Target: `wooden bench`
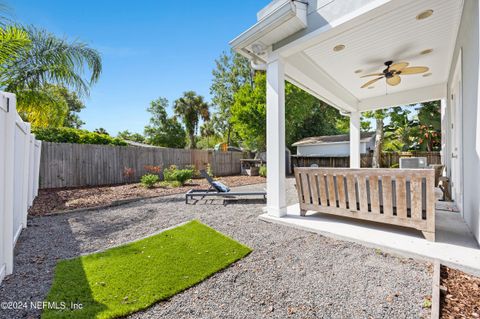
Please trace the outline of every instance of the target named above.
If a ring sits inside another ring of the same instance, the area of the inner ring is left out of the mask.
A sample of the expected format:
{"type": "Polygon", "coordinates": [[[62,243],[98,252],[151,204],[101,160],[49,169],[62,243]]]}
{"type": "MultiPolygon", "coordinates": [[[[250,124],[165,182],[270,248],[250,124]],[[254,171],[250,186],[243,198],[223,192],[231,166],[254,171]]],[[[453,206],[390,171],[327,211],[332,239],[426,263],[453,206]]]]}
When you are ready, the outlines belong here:
{"type": "Polygon", "coordinates": [[[421,231],[427,240],[435,241],[435,199],[434,190],[435,174],[433,169],[370,169],[326,168],[295,168],[295,175],[300,206],[302,217],[308,211],[312,211],[371,221],[417,229],[421,231]]]}

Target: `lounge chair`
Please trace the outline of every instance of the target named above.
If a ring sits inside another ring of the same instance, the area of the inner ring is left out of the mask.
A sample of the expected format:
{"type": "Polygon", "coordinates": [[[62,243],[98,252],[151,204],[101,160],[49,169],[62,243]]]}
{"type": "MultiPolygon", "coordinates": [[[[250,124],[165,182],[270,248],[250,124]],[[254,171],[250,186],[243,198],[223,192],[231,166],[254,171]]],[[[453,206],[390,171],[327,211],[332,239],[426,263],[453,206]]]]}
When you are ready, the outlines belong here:
{"type": "Polygon", "coordinates": [[[224,197],[247,196],[261,196],[266,200],[266,191],[239,192],[231,192],[229,187],[217,181],[214,181],[211,176],[208,175],[205,170],[200,170],[200,175],[206,179],[210,185],[210,189],[193,189],[189,191],[185,195],[185,203],[188,204],[188,200],[198,196],[202,199],[209,196],[224,197]]]}

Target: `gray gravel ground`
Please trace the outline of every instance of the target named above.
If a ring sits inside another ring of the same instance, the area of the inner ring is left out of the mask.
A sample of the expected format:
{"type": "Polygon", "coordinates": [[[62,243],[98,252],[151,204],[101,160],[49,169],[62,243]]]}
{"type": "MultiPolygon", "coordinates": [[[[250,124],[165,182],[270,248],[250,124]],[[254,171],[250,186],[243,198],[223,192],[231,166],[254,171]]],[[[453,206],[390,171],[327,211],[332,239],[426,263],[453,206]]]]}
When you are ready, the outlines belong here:
{"type": "MultiPolygon", "coordinates": [[[[357,244],[336,240],[284,226],[267,223],[257,220],[265,203],[256,200],[225,203],[219,200],[198,202],[194,205],[185,205],[183,197],[177,195],[134,203],[124,206],[98,211],[34,218],[29,221],[29,228],[22,233],[16,250],[15,275],[6,279],[0,287],[0,301],[42,301],[50,288],[55,263],[59,259],[68,258],[110,247],[146,236],[165,228],[193,219],[197,219],[253,248],[253,252],[247,257],[192,288],[152,307],[146,311],[135,314],[129,318],[418,318],[429,315],[422,308],[424,297],[431,294],[430,264],[409,259],[401,259],[357,244]]],[[[37,318],[39,313],[33,310],[6,311],[0,309],[0,318],[37,318]]],[[[291,179],[289,185],[289,202],[294,201],[294,192],[291,179]]]]}

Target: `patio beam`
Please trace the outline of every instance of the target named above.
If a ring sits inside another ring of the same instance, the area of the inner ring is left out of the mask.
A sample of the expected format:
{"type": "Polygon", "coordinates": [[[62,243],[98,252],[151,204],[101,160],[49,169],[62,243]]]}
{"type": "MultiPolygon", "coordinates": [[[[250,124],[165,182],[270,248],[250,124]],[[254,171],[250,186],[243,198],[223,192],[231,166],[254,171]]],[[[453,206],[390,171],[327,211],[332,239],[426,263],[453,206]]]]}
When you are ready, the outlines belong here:
{"type": "Polygon", "coordinates": [[[285,60],[285,71],[287,80],[323,101],[343,112],[351,112],[356,110],[359,100],[355,97],[308,57],[307,55],[301,53],[285,60]]]}
{"type": "Polygon", "coordinates": [[[350,114],[350,168],[360,168],[361,164],[360,157],[361,159],[360,152],[360,141],[361,123],[360,119],[362,113],[357,111],[350,114]]]}
{"type": "Polygon", "coordinates": [[[267,129],[267,211],[271,216],[280,217],[286,216],[286,190],[285,131],[285,64],[283,59],[278,56],[268,62],[267,68],[267,129]]]}
{"type": "Polygon", "coordinates": [[[366,111],[391,107],[411,104],[444,99],[447,95],[447,84],[443,83],[425,87],[419,88],[386,95],[365,99],[359,102],[358,106],[360,111],[366,111]]]}

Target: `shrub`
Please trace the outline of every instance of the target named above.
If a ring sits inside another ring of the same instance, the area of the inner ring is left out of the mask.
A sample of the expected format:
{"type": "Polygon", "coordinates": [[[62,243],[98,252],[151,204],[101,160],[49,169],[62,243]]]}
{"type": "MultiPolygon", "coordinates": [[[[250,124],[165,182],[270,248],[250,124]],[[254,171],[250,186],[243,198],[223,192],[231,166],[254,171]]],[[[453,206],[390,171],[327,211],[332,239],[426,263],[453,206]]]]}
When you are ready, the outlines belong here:
{"type": "Polygon", "coordinates": [[[184,168],[191,170],[192,170],[192,178],[200,178],[200,173],[198,169],[197,169],[195,165],[188,165],[184,168]]]}
{"type": "Polygon", "coordinates": [[[267,175],[267,169],[266,165],[261,165],[259,169],[259,175],[263,177],[266,177],[267,175]]]}
{"type": "Polygon", "coordinates": [[[176,181],[163,181],[158,184],[162,187],[166,188],[170,187],[173,188],[177,188],[182,186],[182,184],[180,182],[176,181]]]}
{"type": "Polygon", "coordinates": [[[189,169],[178,169],[175,165],[171,165],[170,167],[164,170],[164,177],[165,181],[170,182],[176,181],[183,185],[185,184],[185,182],[193,177],[193,170],[189,169]]]}
{"type": "Polygon", "coordinates": [[[148,166],[144,166],[144,168],[148,173],[153,174],[159,175],[161,171],[161,166],[146,165],[148,166]]]}
{"type": "Polygon", "coordinates": [[[141,181],[142,186],[143,186],[146,188],[153,188],[160,180],[159,176],[157,175],[151,174],[147,174],[142,176],[141,181]]]}
{"type": "Polygon", "coordinates": [[[47,142],[63,143],[86,144],[90,144],[111,145],[124,146],[128,144],[121,139],[117,138],[113,138],[107,135],[78,129],[63,127],[65,128],[34,128],[32,131],[36,136],[37,139],[47,142]]]}

